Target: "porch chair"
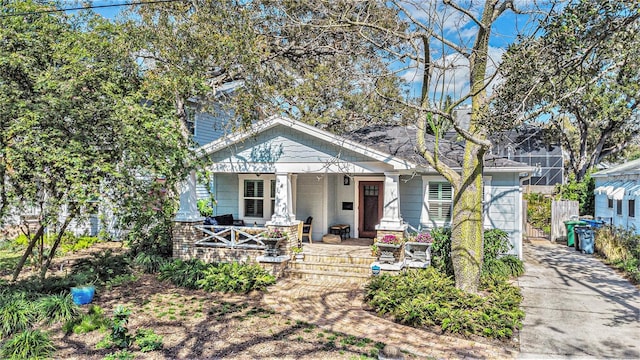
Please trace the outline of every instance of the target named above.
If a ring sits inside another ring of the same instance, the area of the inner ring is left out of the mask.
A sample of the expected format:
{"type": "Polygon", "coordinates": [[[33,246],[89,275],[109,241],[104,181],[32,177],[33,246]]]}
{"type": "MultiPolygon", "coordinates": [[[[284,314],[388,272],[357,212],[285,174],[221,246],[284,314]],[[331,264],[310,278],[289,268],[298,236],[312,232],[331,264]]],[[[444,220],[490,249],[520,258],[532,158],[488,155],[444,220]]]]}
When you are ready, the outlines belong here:
{"type": "Polygon", "coordinates": [[[310,215],[304,222],[302,229],[302,234],[300,237],[300,241],[302,241],[302,238],[306,236],[308,238],[309,244],[312,244],[312,221],[313,219],[310,215]]]}

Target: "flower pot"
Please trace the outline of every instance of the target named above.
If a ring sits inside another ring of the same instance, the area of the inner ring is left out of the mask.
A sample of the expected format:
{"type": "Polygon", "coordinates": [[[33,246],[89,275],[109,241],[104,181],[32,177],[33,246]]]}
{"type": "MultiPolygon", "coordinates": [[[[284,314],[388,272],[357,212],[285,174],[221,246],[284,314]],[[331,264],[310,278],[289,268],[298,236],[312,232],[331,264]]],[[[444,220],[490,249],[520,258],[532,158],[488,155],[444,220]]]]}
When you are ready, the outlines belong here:
{"type": "Polygon", "coordinates": [[[430,248],[433,243],[413,242],[405,242],[405,254],[406,258],[412,261],[417,261],[426,263],[430,262],[430,248]]]}
{"type": "Polygon", "coordinates": [[[286,239],[285,237],[280,237],[282,238],[262,238],[260,239],[265,246],[265,256],[270,257],[277,257],[279,254],[279,246],[282,241],[286,239]]]}
{"type": "Polygon", "coordinates": [[[390,264],[395,263],[400,261],[400,257],[401,249],[403,245],[401,244],[389,244],[377,242],[376,244],[379,250],[379,256],[378,261],[381,263],[386,263],[390,264]]]}
{"type": "Polygon", "coordinates": [[[94,296],[95,292],[95,286],[81,286],[79,287],[71,287],[71,293],[73,301],[76,305],[83,305],[87,304],[91,302],[94,296]]]}

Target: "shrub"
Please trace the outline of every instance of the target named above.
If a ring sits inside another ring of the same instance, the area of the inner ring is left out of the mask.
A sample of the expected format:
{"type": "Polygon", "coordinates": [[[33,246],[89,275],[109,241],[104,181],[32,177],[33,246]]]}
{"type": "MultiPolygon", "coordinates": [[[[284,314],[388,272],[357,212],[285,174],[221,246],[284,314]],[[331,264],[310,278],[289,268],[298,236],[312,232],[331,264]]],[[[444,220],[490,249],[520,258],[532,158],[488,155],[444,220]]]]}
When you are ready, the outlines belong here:
{"type": "Polygon", "coordinates": [[[263,290],[269,285],[275,283],[275,277],[257,265],[249,265],[234,263],[207,264],[199,260],[191,260],[185,261],[179,260],[175,260],[161,267],[159,277],[160,280],[169,280],[175,285],[191,289],[203,289],[207,291],[234,292],[248,292],[252,290],[263,290]]]}
{"type": "Polygon", "coordinates": [[[33,302],[28,297],[26,292],[16,292],[12,293],[7,293],[0,295],[0,339],[11,334],[29,329],[33,323],[37,320],[37,312],[33,302]]]}
{"type": "Polygon", "coordinates": [[[234,292],[248,292],[254,290],[263,290],[269,285],[275,283],[275,277],[259,266],[257,265],[247,265],[236,263],[222,263],[209,266],[204,272],[204,277],[197,281],[198,286],[207,291],[234,292]]]}
{"type": "Polygon", "coordinates": [[[56,350],[48,334],[39,330],[25,330],[15,335],[4,343],[0,351],[0,356],[4,359],[34,359],[49,358],[56,350]]]}
{"type": "Polygon", "coordinates": [[[159,335],[155,334],[154,330],[148,329],[137,329],[135,337],[135,342],[140,348],[140,352],[146,352],[158,350],[162,349],[163,345],[163,338],[159,335]]]}
{"type": "Polygon", "coordinates": [[[133,261],[135,265],[142,269],[142,272],[152,274],[158,272],[162,266],[168,262],[168,259],[158,254],[154,254],[145,252],[139,252],[135,257],[133,261]]]}
{"type": "Polygon", "coordinates": [[[190,289],[195,289],[199,288],[198,281],[204,277],[204,271],[208,268],[207,264],[197,259],[189,260],[185,261],[178,259],[161,266],[158,277],[161,281],[168,280],[177,286],[184,287],[190,289]]]}
{"type": "Polygon", "coordinates": [[[40,298],[37,304],[37,308],[39,316],[42,319],[47,323],[64,322],[72,320],[78,317],[79,313],[78,306],[73,303],[72,296],[68,293],[66,294],[62,293],[57,295],[50,295],[40,298]]]}
{"type": "Polygon", "coordinates": [[[398,322],[417,327],[439,326],[443,332],[467,335],[473,334],[493,338],[504,339],[512,336],[514,330],[521,328],[524,314],[519,308],[522,298],[518,288],[510,285],[503,279],[484,277],[480,287],[487,295],[483,297],[478,295],[466,293],[456,288],[453,279],[433,268],[421,270],[411,270],[395,276],[384,274],[375,278],[367,285],[365,299],[380,315],[389,314],[398,322]]]}
{"type": "Polygon", "coordinates": [[[433,239],[433,243],[431,247],[431,265],[442,273],[450,276],[454,276],[453,266],[451,260],[451,228],[447,227],[437,227],[430,231],[433,239]]]}
{"type": "MultiPolygon", "coordinates": [[[[73,266],[73,272],[72,277],[80,278],[85,277],[91,280],[94,280],[101,284],[105,283],[109,280],[119,275],[129,274],[131,271],[127,257],[123,255],[115,255],[110,249],[93,255],[91,258],[82,259],[73,266]]],[[[84,285],[80,280],[76,285],[84,285]]]]}
{"type": "Polygon", "coordinates": [[[607,263],[618,269],[622,270],[632,282],[636,284],[640,283],[640,236],[633,231],[621,228],[605,227],[596,231],[595,242],[595,251],[599,254],[605,257],[607,263]]]}
{"type": "Polygon", "coordinates": [[[499,229],[492,229],[484,231],[484,256],[482,273],[486,275],[504,277],[519,276],[524,273],[524,265],[522,261],[515,256],[511,255],[503,255],[512,249],[508,234],[504,231],[499,229]]]}
{"type": "Polygon", "coordinates": [[[560,195],[561,199],[568,200],[574,200],[579,202],[579,215],[594,215],[595,209],[595,199],[594,195],[595,185],[595,181],[590,174],[586,174],[583,180],[579,182],[575,180],[575,175],[571,173],[566,184],[557,184],[556,187],[555,192],[560,195]]]}

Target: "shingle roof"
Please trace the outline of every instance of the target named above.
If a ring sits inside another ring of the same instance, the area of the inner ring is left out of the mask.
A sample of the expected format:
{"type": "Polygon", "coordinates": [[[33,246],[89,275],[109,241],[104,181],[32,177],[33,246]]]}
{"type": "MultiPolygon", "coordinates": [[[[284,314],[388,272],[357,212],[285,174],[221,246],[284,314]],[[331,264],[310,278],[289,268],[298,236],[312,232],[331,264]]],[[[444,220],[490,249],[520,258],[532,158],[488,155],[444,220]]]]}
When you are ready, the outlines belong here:
{"type": "MultiPolygon", "coordinates": [[[[355,141],[375,149],[406,160],[421,166],[428,166],[427,162],[416,150],[417,128],[413,126],[379,125],[373,125],[342,135],[351,140],[355,141]]],[[[438,146],[441,161],[450,167],[457,168],[461,167],[464,154],[464,145],[443,139],[438,140],[438,146]]],[[[485,167],[492,168],[490,167],[528,168],[528,165],[501,157],[489,154],[485,154],[485,167]]],[[[433,149],[436,144],[435,136],[427,134],[425,137],[426,143],[428,149],[433,149]]]]}

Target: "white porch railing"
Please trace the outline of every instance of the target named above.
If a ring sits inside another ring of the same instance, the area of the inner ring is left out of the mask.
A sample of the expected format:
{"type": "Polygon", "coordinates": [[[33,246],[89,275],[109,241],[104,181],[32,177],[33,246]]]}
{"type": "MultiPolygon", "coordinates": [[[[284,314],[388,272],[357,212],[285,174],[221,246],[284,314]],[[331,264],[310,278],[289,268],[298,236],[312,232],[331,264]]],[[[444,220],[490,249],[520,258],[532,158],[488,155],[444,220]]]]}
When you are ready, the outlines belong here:
{"type": "Polygon", "coordinates": [[[202,231],[204,237],[196,241],[195,244],[201,246],[223,247],[230,248],[257,249],[264,249],[267,247],[263,240],[262,234],[269,229],[263,228],[238,226],[204,225],[196,225],[195,228],[202,231]]]}

